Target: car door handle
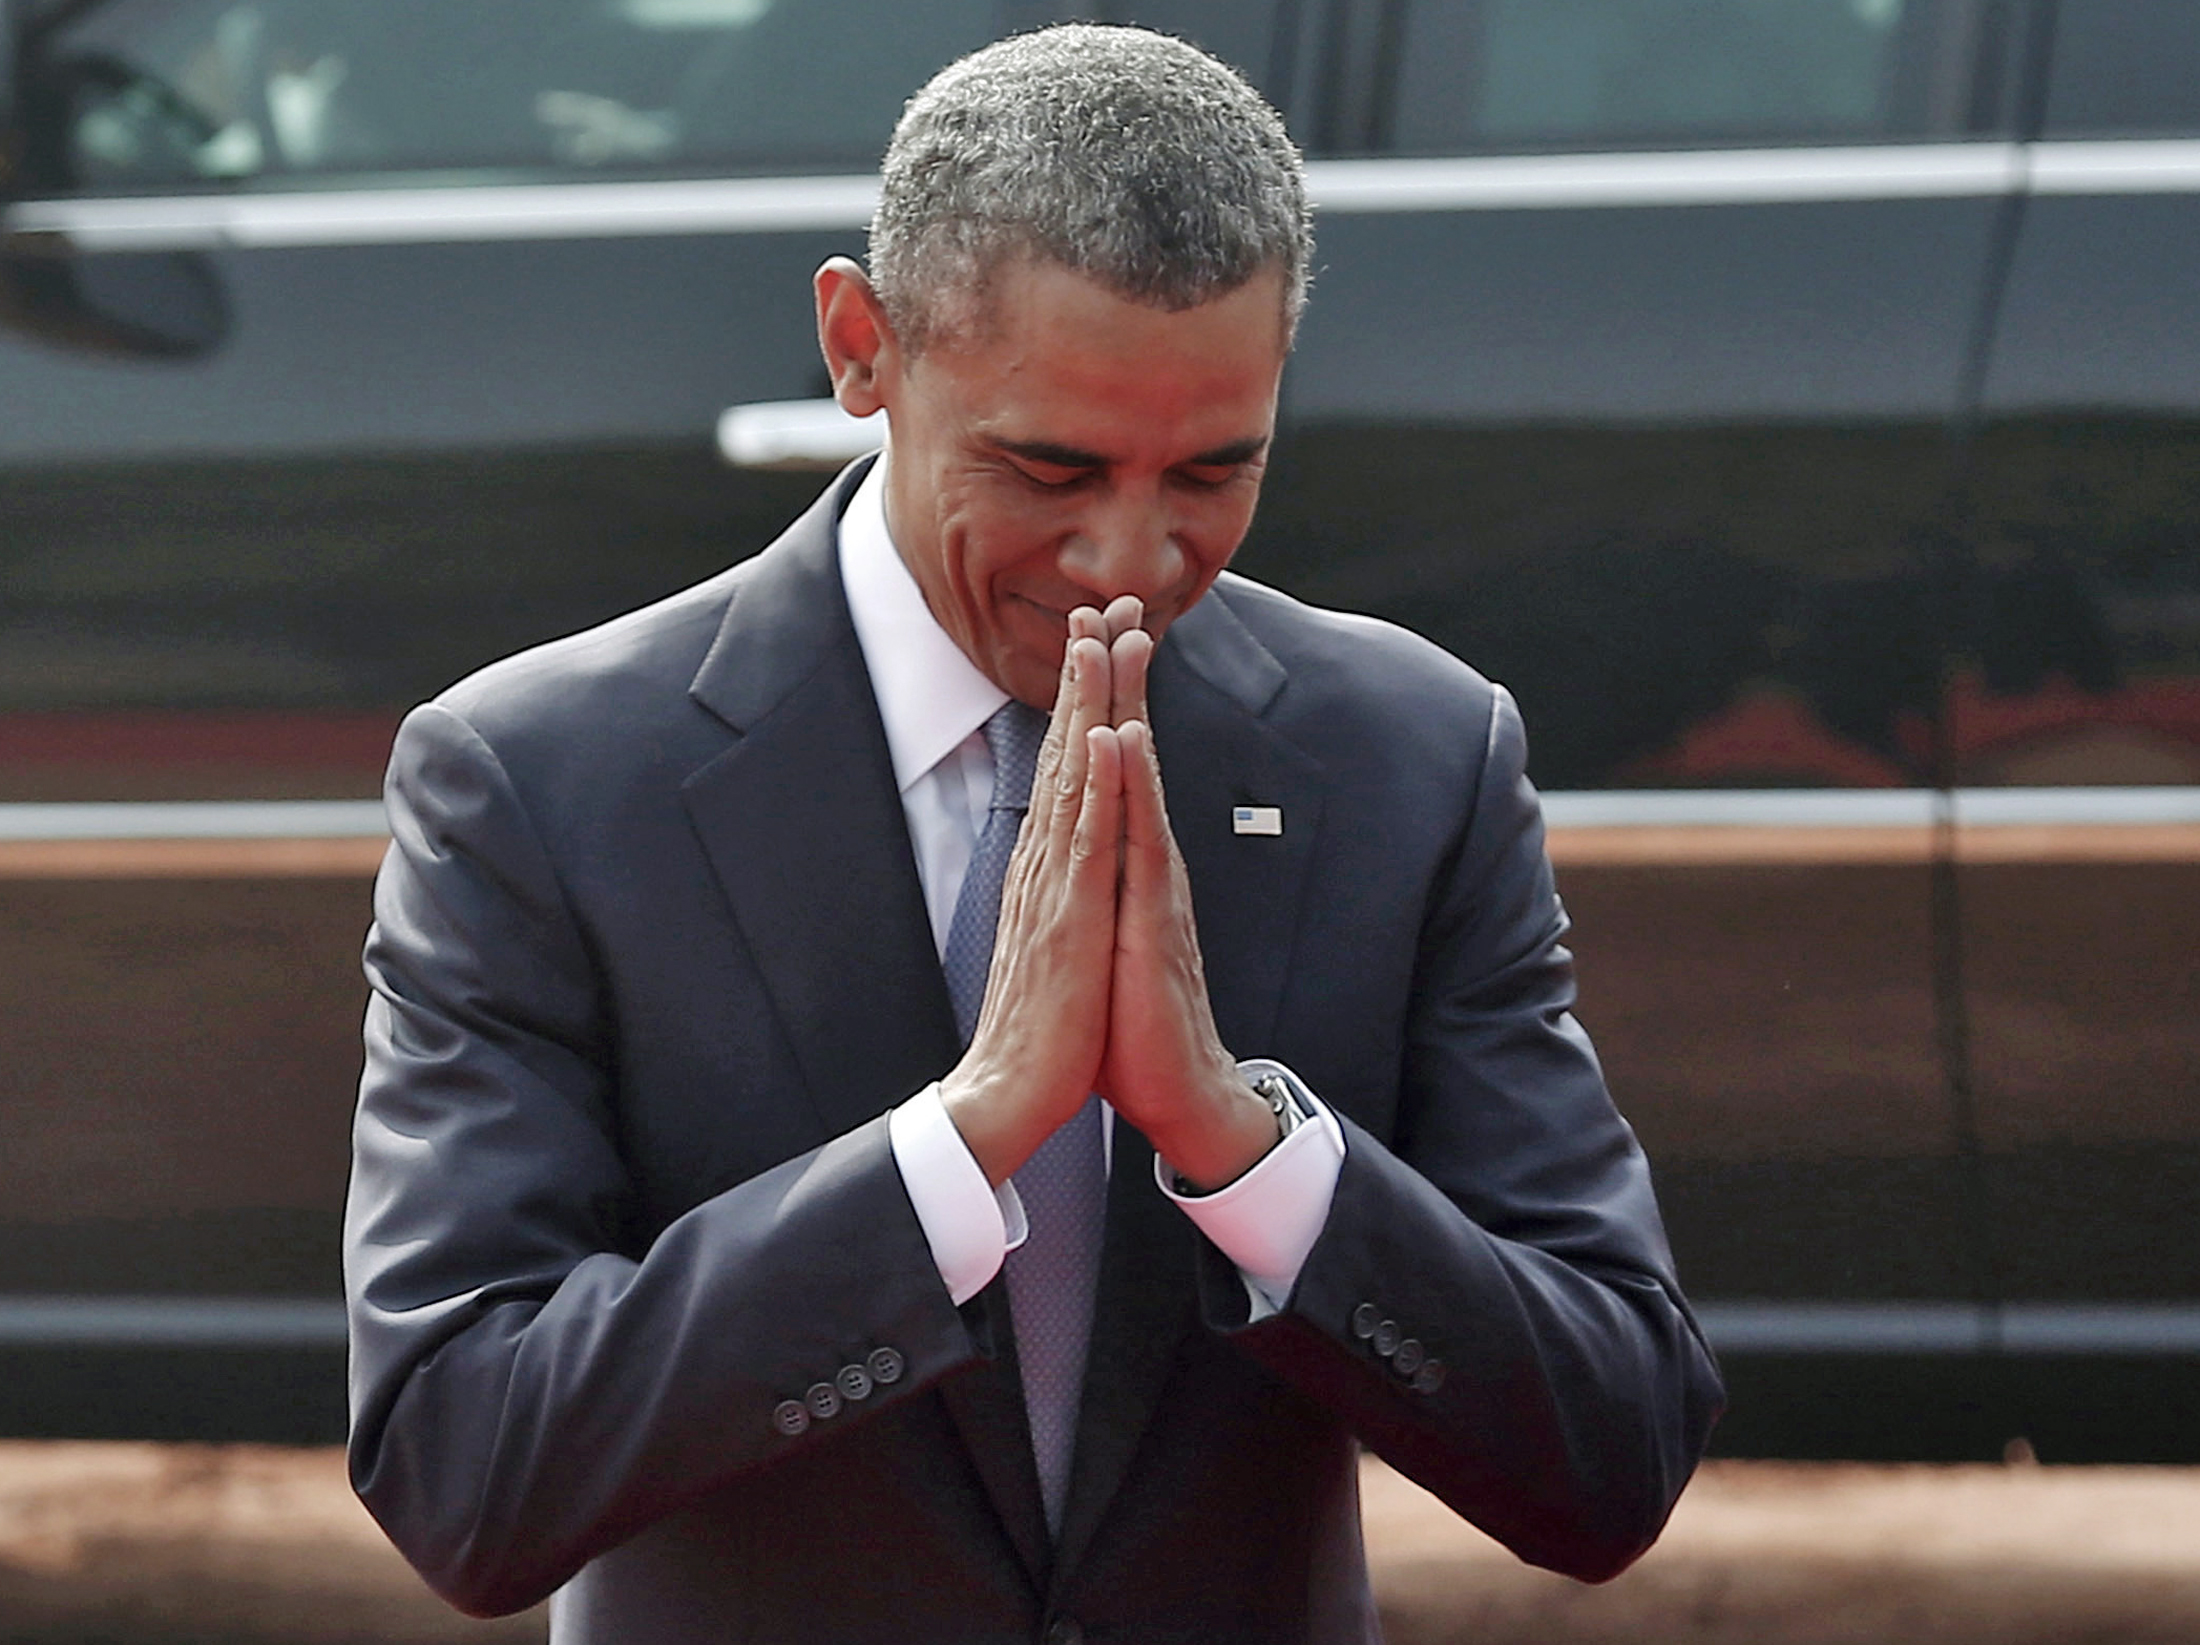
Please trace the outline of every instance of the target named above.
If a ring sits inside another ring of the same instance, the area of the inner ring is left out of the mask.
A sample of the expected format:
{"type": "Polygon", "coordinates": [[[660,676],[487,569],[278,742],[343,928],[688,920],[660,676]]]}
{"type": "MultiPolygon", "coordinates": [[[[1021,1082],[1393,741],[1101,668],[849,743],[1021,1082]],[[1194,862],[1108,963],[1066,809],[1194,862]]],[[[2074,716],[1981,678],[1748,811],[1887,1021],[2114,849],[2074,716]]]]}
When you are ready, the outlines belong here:
{"type": "Polygon", "coordinates": [[[718,417],[717,446],[727,462],[735,467],[758,469],[837,469],[853,459],[880,448],[886,436],[886,419],[879,413],[859,420],[843,411],[833,398],[747,403],[730,407],[718,417]]]}

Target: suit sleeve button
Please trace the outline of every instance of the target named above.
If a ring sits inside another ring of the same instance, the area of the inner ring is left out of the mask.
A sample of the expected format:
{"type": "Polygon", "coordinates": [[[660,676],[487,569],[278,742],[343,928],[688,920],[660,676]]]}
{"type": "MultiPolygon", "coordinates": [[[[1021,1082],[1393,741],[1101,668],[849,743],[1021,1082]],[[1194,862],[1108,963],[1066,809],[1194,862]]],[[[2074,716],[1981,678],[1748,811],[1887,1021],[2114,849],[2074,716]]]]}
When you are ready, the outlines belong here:
{"type": "Polygon", "coordinates": [[[1078,1623],[1069,1618],[1058,1618],[1048,1623],[1042,1636],[1042,1645],[1083,1645],[1084,1633],[1078,1623]]]}
{"type": "Polygon", "coordinates": [[[840,1413],[843,1402],[840,1393],[831,1382],[819,1382],[811,1386],[806,1392],[805,1399],[810,1413],[819,1420],[828,1420],[840,1413]]]}
{"type": "Polygon", "coordinates": [[[1384,1318],[1376,1327],[1371,1340],[1374,1350],[1386,1359],[1396,1352],[1402,1339],[1402,1331],[1395,1321],[1384,1318]]]}
{"type": "Polygon", "coordinates": [[[867,1370],[876,1384],[887,1385],[898,1381],[904,1373],[905,1365],[903,1356],[896,1350],[890,1347],[882,1347],[873,1351],[867,1358],[867,1370]]]}
{"type": "Polygon", "coordinates": [[[1363,1341],[1373,1337],[1381,1320],[1381,1313],[1372,1303],[1363,1302],[1353,1310],[1350,1322],[1353,1335],[1363,1341]]]}
{"type": "Polygon", "coordinates": [[[1437,1392],[1445,1379],[1446,1369],[1440,1360],[1430,1359],[1423,1363],[1413,1377],[1411,1385],[1415,1391],[1425,1395],[1431,1395],[1437,1392]]]}
{"type": "Polygon", "coordinates": [[[774,1408],[772,1420],[777,1431],[788,1437],[796,1437],[805,1432],[811,1423],[810,1413],[802,1401],[789,1399],[780,1403],[774,1408]]]}
{"type": "Polygon", "coordinates": [[[863,1365],[850,1363],[841,1368],[835,1379],[839,1392],[848,1401],[853,1402],[865,1400],[873,1391],[874,1379],[863,1365]]]}
{"type": "Polygon", "coordinates": [[[1420,1368],[1426,1358],[1426,1351],[1417,1339],[1407,1338],[1400,1342],[1392,1359],[1393,1366],[1400,1375],[1410,1377],[1420,1368]]]}

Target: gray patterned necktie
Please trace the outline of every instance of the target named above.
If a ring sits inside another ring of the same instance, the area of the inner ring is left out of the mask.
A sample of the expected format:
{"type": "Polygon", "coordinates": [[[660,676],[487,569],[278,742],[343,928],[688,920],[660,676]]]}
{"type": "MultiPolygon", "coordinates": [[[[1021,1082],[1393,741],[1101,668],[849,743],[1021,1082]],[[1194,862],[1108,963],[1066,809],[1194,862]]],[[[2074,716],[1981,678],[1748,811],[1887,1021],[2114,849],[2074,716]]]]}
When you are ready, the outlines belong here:
{"type": "MultiPolygon", "coordinates": [[[[1050,1531],[1059,1531],[1091,1327],[1105,1217],[1105,1165],[1099,1100],[1092,1097],[1037,1150],[1013,1179],[1029,1221],[1028,1239],[1006,1260],[1006,1277],[1033,1449],[1050,1531]]],[[[1047,722],[1036,710],[1012,700],[983,729],[996,767],[991,808],[978,838],[952,918],[943,966],[961,1037],[967,1045],[978,1019],[989,970],[1005,872],[1029,799],[1036,756],[1047,722]]]]}

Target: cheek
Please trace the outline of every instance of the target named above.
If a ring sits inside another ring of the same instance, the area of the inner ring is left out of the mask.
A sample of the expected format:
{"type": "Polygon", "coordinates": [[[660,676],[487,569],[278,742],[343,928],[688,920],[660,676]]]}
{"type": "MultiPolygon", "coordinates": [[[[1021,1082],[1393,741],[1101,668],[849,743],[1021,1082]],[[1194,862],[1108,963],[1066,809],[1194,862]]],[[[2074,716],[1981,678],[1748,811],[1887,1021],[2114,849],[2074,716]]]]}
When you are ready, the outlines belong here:
{"type": "Polygon", "coordinates": [[[981,588],[1003,577],[1012,577],[1051,560],[1051,548],[1076,528],[1074,511],[1043,496],[1032,496],[1003,491],[989,491],[968,499],[958,512],[959,544],[971,583],[981,588]]]}
{"type": "Polygon", "coordinates": [[[1194,574],[1202,581],[1209,579],[1227,564],[1252,523],[1258,491],[1231,491],[1195,497],[1178,515],[1178,536],[1192,553],[1194,574]]]}
{"type": "Polygon", "coordinates": [[[999,498],[982,496],[960,499],[943,522],[956,598],[970,609],[976,621],[996,626],[1017,578],[1045,561],[1040,547],[1049,540],[1045,521],[1033,517],[1033,511],[999,498]]]}

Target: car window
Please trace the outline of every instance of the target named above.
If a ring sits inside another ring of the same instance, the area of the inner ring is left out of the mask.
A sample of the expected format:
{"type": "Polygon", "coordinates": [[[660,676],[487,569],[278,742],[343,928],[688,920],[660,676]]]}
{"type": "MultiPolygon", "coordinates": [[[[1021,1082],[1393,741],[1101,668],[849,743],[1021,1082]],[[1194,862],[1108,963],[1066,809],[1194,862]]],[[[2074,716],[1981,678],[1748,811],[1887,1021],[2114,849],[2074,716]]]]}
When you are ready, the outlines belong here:
{"type": "Polygon", "coordinates": [[[2200,132],[2200,5],[2191,0],[2085,0],[2059,8],[2045,122],[2049,136],[2152,135],[2200,132]]]}
{"type": "Polygon", "coordinates": [[[874,159],[908,91],[933,68],[993,37],[1000,6],[993,0],[834,0],[529,0],[524,9],[500,0],[179,0],[166,4],[120,2],[92,8],[39,43],[35,74],[59,102],[62,180],[87,188],[246,178],[455,170],[598,171],[721,163],[802,164],[874,159]]]}
{"type": "Polygon", "coordinates": [[[1238,68],[1275,102],[1287,104],[1293,39],[1303,23],[1299,16],[1304,0],[1239,0],[1119,0],[1115,4],[1054,8],[1049,16],[1073,14],[1098,21],[1139,24],[1189,39],[1238,68]]]}
{"type": "Polygon", "coordinates": [[[1395,51],[1397,86],[1390,147],[1406,153],[1852,139],[1897,135],[1922,123],[1923,107],[1903,83],[1904,44],[1932,8],[1906,0],[1405,0],[1395,51]]]}
{"type": "Polygon", "coordinates": [[[509,0],[95,0],[34,31],[32,58],[46,187],[94,192],[285,179],[385,178],[425,172],[537,175],[672,171],[868,168],[875,163],[907,95],[939,66],[1005,32],[1069,12],[1142,21],[1201,40],[1261,78],[1269,51],[1267,0],[1155,0],[1141,7],[1062,7],[1019,0],[509,0]]]}

